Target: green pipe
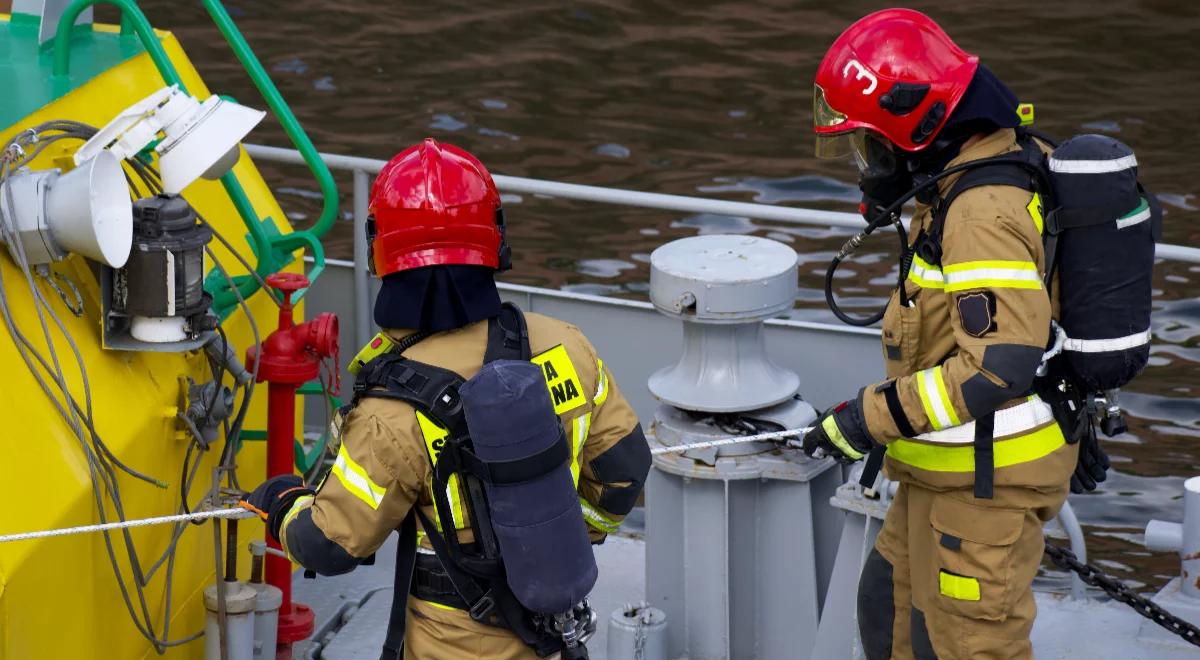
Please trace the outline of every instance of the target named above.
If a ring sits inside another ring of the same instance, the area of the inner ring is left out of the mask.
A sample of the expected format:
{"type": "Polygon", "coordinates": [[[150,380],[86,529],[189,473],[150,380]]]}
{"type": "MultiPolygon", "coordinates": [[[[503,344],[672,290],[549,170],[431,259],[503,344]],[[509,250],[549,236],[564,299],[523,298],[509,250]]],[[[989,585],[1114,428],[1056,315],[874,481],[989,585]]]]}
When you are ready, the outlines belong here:
{"type": "Polygon", "coordinates": [[[329,231],[336,219],[339,201],[338,191],[333,176],[286,102],[239,30],[219,0],[203,0],[204,5],[220,31],[281,124],[292,143],[301,154],[311,173],[316,179],[323,196],[322,214],[312,228],[307,231],[321,238],[329,231]]]}
{"type": "Polygon", "coordinates": [[[68,76],[71,55],[70,42],[73,26],[83,11],[97,4],[109,4],[117,7],[122,12],[122,34],[128,34],[127,30],[131,29],[137,36],[167,84],[178,84],[182,92],[187,90],[154,32],[153,28],[134,0],[74,0],[65,10],[59,22],[53,44],[53,78],[64,78],[68,76]]]}

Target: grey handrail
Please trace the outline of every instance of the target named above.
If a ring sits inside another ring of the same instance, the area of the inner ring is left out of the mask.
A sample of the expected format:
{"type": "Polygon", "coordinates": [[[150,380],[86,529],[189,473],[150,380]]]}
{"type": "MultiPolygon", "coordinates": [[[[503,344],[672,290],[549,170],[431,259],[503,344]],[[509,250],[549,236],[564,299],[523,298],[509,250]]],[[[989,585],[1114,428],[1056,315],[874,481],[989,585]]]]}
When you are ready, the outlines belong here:
{"type": "MultiPolygon", "coordinates": [[[[550,196],[565,199],[694,213],[706,213],[742,217],[752,219],[854,229],[862,229],[864,222],[859,214],[687,196],[644,192],[510,176],[493,175],[496,185],[504,192],[550,196]]],[[[336,154],[320,153],[321,157],[331,169],[362,172],[376,174],[387,162],[383,160],[336,154]]],[[[268,146],[246,144],[246,149],[251,156],[281,163],[304,164],[300,154],[294,150],[268,146]]],[[[1157,257],[1169,260],[1200,264],[1200,249],[1186,246],[1158,243],[1156,251],[1157,257]]]]}

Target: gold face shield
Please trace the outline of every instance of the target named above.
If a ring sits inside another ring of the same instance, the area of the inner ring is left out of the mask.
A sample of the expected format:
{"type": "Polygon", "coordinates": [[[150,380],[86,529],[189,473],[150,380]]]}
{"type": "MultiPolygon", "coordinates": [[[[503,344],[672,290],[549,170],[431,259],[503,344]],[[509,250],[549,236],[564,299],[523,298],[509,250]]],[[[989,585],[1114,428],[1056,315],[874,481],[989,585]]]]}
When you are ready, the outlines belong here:
{"type": "Polygon", "coordinates": [[[820,129],[827,129],[836,127],[844,123],[847,117],[830,106],[827,102],[821,86],[814,86],[814,105],[813,114],[814,128],[817,132],[815,143],[815,157],[823,159],[837,159],[848,155],[851,151],[851,147],[846,138],[848,133],[842,132],[833,134],[820,132],[820,129]]]}

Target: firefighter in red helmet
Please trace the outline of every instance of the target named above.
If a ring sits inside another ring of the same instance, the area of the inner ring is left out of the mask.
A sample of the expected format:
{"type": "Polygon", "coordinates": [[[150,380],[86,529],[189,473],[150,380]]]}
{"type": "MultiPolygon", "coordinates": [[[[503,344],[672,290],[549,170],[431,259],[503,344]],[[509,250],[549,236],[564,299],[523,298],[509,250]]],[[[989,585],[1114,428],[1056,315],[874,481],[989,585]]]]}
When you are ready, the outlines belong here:
{"type": "MultiPolygon", "coordinates": [[[[472,657],[507,660],[555,656],[578,658],[582,648],[565,648],[563,631],[503,593],[505,573],[488,573],[503,564],[512,578],[514,557],[494,558],[496,508],[488,525],[479,490],[492,497],[503,475],[496,468],[482,486],[438,461],[462,437],[461,401],[486,361],[511,354],[536,364],[534,394],[541,397],[563,453],[542,452],[540,465],[506,465],[521,472],[520,484],[528,484],[552,469],[565,481],[586,557],[577,565],[592,570],[575,582],[587,590],[596,578],[588,542],[598,543],[616,529],[638,499],[650,465],[650,452],[636,416],[588,339],[573,325],[501,304],[493,274],[511,265],[499,195],[487,169],[474,156],[454,146],[428,139],[399,153],[382,169],[371,190],[369,229],[372,269],[383,281],[375,306],[375,321],[383,330],[355,359],[350,369],[357,372],[354,407],[344,412],[336,461],[315,490],[305,488],[298,477],[277,477],[260,486],[246,500],[265,514],[269,530],[295,561],[325,576],[347,572],[375,553],[392,531],[400,529],[395,600],[383,658],[435,659],[472,657]]],[[[530,534],[545,526],[529,525],[530,534]]]]}
{"type": "Polygon", "coordinates": [[[810,454],[823,453],[847,463],[882,454],[887,475],[900,485],[860,580],[858,620],[868,660],[931,658],[946,660],[1032,658],[1030,634],[1036,610],[1031,585],[1043,555],[1042,526],[1062,507],[1077,459],[1077,445],[1067,441],[1049,405],[1034,392],[1034,378],[1046,349],[1054,300],[1044,283],[1046,270],[1041,201],[1027,186],[1029,175],[1016,166],[962,166],[1006,154],[1039,160],[1046,147],[1023,129],[1022,120],[1032,113],[975,56],[964,51],[929,17],[909,9],[888,9],[863,17],[838,36],[817,69],[813,122],[819,157],[851,156],[858,167],[865,219],[877,225],[899,222],[895,207],[912,190],[918,190],[901,281],[881,318],[887,380],[863,387],[855,397],[826,411],[803,443],[810,454]]]}

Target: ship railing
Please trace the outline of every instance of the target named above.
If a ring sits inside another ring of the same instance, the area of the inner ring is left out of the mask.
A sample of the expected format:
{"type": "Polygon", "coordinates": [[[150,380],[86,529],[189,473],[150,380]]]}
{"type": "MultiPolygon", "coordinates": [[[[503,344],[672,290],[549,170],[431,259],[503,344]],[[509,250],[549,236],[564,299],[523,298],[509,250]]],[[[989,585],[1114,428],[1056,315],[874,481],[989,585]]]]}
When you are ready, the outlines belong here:
{"type": "MultiPolygon", "coordinates": [[[[859,230],[864,226],[861,215],[851,213],[638,191],[494,174],[493,179],[502,192],[697,214],[703,213],[767,221],[859,230]]],[[[329,170],[351,173],[353,178],[352,193],[355,345],[362,346],[369,341],[372,326],[366,228],[371,177],[379,172],[388,161],[340,154],[318,153],[329,170]]],[[[263,161],[306,166],[304,156],[297,150],[248,143],[245,148],[252,157],[263,161]]],[[[1072,550],[1080,559],[1087,556],[1085,538],[1079,521],[1067,504],[1056,520],[1069,539],[1072,550]]],[[[1159,243],[1155,254],[1162,259],[1200,264],[1200,249],[1159,243]]],[[[1083,598],[1083,584],[1073,577],[1071,593],[1074,598],[1083,598]]]]}

